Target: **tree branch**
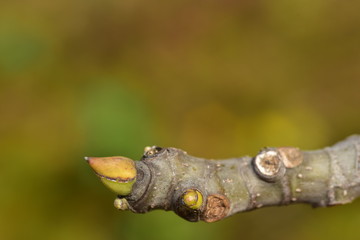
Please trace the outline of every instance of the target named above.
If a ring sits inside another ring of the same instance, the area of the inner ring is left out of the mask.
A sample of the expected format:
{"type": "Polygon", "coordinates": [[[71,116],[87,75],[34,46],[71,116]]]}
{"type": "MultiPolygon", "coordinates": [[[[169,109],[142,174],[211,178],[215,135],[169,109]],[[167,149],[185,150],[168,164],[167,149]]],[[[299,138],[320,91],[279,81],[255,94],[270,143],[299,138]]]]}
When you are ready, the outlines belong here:
{"type": "Polygon", "coordinates": [[[145,213],[154,209],[172,210],[180,216],[189,221],[197,221],[214,222],[239,212],[248,211],[267,206],[277,206],[298,203],[308,203],[314,206],[328,206],[348,203],[360,195],[360,135],[354,135],[330,147],[314,151],[301,151],[297,148],[288,147],[272,148],[266,148],[254,157],[246,157],[221,160],[210,160],[194,157],[179,149],[171,148],[147,147],[141,161],[133,161],[123,157],[87,158],[88,162],[107,187],[116,192],[118,196],[115,201],[115,207],[123,210],[128,209],[136,213],[145,213]]]}

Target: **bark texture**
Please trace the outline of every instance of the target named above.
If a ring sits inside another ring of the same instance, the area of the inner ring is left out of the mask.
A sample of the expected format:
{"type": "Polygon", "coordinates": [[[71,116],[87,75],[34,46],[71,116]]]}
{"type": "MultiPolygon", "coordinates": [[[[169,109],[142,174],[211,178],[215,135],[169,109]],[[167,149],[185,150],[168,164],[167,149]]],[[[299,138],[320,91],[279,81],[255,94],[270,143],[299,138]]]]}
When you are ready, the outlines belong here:
{"type": "Polygon", "coordinates": [[[302,151],[296,148],[287,147],[275,148],[265,148],[255,157],[246,157],[218,160],[210,160],[191,156],[179,149],[153,147],[147,149],[141,161],[135,161],[137,173],[136,181],[129,196],[118,196],[118,200],[126,204],[127,208],[136,213],[145,213],[154,209],[173,210],[180,216],[189,221],[199,221],[214,222],[237,213],[267,206],[276,206],[298,203],[306,203],[316,206],[328,206],[348,203],[360,195],[360,135],[354,135],[330,147],[313,151],[302,151]]]}

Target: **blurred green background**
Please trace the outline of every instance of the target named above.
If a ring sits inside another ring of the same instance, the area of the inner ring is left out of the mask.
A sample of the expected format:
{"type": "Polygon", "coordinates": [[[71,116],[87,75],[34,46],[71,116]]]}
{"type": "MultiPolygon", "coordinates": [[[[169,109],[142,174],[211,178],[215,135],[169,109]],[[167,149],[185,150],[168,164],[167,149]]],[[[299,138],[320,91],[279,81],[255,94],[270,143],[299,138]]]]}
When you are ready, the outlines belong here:
{"type": "Polygon", "coordinates": [[[104,1],[93,0],[87,1],[1,0],[0,7],[0,145],[2,159],[0,163],[1,197],[0,229],[1,239],[122,239],[259,239],[358,239],[360,201],[348,205],[316,210],[304,205],[267,208],[237,215],[217,223],[189,223],[170,212],[156,211],[143,215],[117,211],[113,206],[114,195],[103,186],[83,160],[84,156],[102,156],[123,155],[139,160],[146,145],[172,146],[184,149],[193,155],[201,157],[222,158],[256,154],[261,147],[287,145],[310,149],[323,147],[360,131],[360,1],[307,0],[297,1],[173,1],[155,2],[138,0],[104,1]]]}

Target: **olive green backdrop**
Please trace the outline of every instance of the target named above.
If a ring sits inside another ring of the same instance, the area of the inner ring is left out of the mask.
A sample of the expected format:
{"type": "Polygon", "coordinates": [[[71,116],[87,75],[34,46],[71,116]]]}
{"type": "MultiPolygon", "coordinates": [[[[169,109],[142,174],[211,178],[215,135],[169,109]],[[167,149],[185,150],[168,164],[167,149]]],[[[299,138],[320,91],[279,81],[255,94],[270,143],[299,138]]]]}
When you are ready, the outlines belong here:
{"type": "Polygon", "coordinates": [[[354,133],[360,132],[360,2],[354,1],[308,0],[296,1],[166,1],[124,0],[118,1],[80,0],[76,1],[4,0],[0,3],[0,205],[0,227],[1,239],[119,239],[123,240],[142,239],[264,239],[268,240],[309,239],[358,239],[360,216],[360,202],[326,209],[313,209],[309,206],[300,205],[268,208],[237,215],[217,223],[188,223],[170,212],[157,211],[144,215],[116,211],[112,206],[115,196],[104,187],[83,160],[83,156],[102,156],[123,155],[139,160],[146,145],[172,146],[184,149],[193,155],[201,157],[222,158],[256,154],[264,146],[297,146],[307,150],[326,146],[354,133]]]}

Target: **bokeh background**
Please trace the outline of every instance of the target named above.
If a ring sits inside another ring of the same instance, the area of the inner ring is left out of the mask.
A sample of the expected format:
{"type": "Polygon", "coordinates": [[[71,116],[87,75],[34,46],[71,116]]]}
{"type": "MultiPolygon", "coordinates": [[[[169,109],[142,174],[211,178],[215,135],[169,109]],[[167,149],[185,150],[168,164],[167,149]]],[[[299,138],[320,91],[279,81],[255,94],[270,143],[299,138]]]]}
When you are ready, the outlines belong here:
{"type": "Polygon", "coordinates": [[[326,146],[360,131],[360,1],[307,0],[283,1],[195,1],[93,0],[87,1],[1,0],[0,5],[0,141],[1,156],[0,167],[0,229],[1,239],[119,239],[123,240],[142,239],[277,239],[358,239],[360,203],[324,209],[316,209],[303,205],[267,208],[237,215],[217,223],[188,223],[171,212],[157,211],[142,215],[116,211],[113,207],[114,195],[103,186],[83,160],[84,156],[102,156],[123,155],[139,160],[146,145],[172,146],[184,149],[193,155],[201,157],[222,158],[256,154],[264,146],[297,146],[307,150],[326,146]]]}

